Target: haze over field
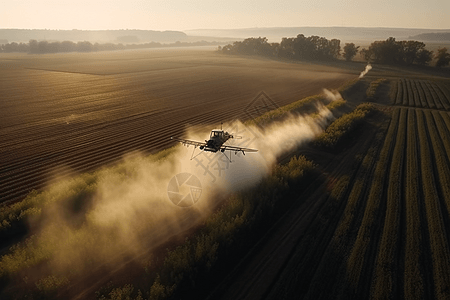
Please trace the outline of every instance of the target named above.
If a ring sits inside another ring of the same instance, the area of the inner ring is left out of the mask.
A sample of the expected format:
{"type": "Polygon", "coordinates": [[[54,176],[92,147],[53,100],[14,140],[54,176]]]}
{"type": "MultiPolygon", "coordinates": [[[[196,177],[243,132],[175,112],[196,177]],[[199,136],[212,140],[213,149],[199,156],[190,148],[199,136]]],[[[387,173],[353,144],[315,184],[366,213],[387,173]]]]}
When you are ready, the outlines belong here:
{"type": "Polygon", "coordinates": [[[31,1],[27,0],[11,1],[2,1],[0,16],[1,28],[76,29],[127,29],[172,30],[205,29],[220,28],[225,29],[263,27],[333,26],[362,27],[384,27],[446,29],[450,28],[450,20],[447,15],[450,10],[450,2],[445,0],[424,1],[420,0],[404,1],[397,0],[389,1],[324,0],[309,2],[288,0],[276,1],[213,1],[197,0],[188,2],[180,0],[171,1],[117,0],[112,1],[100,0],[95,2],[84,0],[39,0],[31,1]]]}
{"type": "Polygon", "coordinates": [[[315,1],[99,0],[4,0],[0,6],[0,299],[137,299],[450,299],[450,52],[449,0],[319,0],[315,1]]]}

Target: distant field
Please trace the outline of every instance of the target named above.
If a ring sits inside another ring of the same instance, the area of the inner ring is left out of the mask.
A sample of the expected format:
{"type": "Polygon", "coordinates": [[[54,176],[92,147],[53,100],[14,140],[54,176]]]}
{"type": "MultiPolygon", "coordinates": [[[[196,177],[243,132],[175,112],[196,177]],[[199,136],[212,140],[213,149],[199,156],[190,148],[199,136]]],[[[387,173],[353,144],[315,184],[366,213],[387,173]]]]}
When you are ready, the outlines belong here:
{"type": "Polygon", "coordinates": [[[320,93],[323,88],[336,88],[359,73],[360,65],[345,69],[337,66],[277,62],[263,59],[252,59],[221,55],[209,49],[159,49],[132,51],[79,54],[28,55],[24,54],[0,54],[0,202],[22,199],[30,190],[45,186],[51,178],[56,167],[64,167],[67,172],[83,172],[117,160],[125,153],[136,150],[151,152],[170,146],[169,136],[182,135],[186,125],[201,124],[216,126],[222,121],[233,119],[246,119],[246,108],[262,90],[278,105],[282,106],[310,95],[320,93]]]}

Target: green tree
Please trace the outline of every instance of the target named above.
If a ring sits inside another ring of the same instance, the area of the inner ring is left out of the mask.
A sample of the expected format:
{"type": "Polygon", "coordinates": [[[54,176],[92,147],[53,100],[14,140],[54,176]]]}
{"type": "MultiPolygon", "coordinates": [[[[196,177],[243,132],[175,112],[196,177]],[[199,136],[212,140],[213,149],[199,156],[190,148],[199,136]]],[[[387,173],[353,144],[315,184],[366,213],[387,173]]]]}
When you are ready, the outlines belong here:
{"type": "Polygon", "coordinates": [[[374,61],[378,63],[393,64],[399,63],[401,60],[401,44],[394,39],[396,38],[391,37],[384,41],[375,41],[370,45],[369,50],[371,57],[374,61]]]}
{"type": "Polygon", "coordinates": [[[425,46],[426,45],[422,42],[416,41],[400,41],[402,42],[397,42],[401,48],[399,49],[402,62],[407,65],[410,65],[417,61],[417,58],[420,51],[424,50],[425,46]]]}
{"type": "Polygon", "coordinates": [[[283,37],[281,42],[280,44],[279,53],[278,53],[280,57],[282,57],[292,59],[294,56],[294,46],[295,38],[289,38],[283,37]]]}
{"type": "Polygon", "coordinates": [[[427,49],[423,49],[417,53],[416,59],[416,63],[420,65],[427,65],[432,59],[433,55],[433,51],[425,50],[427,49]]]}
{"type": "Polygon", "coordinates": [[[435,58],[437,59],[436,66],[437,67],[442,67],[446,66],[450,64],[450,53],[447,52],[447,48],[443,47],[445,48],[439,48],[437,51],[435,58]]]}
{"type": "Polygon", "coordinates": [[[344,49],[344,51],[343,55],[346,61],[351,61],[353,58],[358,52],[359,46],[356,47],[354,43],[346,43],[343,49],[344,49]]]}
{"type": "Polygon", "coordinates": [[[33,53],[37,53],[39,52],[38,41],[36,40],[30,40],[29,42],[30,52],[33,53]]]}
{"type": "Polygon", "coordinates": [[[360,50],[360,56],[365,60],[368,62],[372,61],[371,60],[372,53],[371,52],[369,49],[364,48],[360,50]]]}

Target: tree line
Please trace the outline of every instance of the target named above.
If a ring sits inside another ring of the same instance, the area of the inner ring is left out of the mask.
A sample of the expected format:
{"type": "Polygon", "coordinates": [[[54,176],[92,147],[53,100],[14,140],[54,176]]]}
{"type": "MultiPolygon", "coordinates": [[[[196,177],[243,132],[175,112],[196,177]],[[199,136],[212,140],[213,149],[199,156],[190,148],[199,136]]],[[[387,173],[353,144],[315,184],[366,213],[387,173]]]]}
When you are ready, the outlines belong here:
{"type": "Polygon", "coordinates": [[[433,59],[436,59],[436,67],[442,67],[450,64],[450,55],[445,47],[438,49],[436,54],[424,48],[427,46],[422,42],[410,40],[411,41],[397,41],[392,36],[385,41],[375,41],[367,48],[360,49],[353,43],[346,43],[341,54],[340,40],[336,39],[329,40],[323,37],[315,36],[305,37],[302,33],[293,38],[282,38],[281,43],[269,43],[266,37],[252,38],[248,38],[243,41],[237,41],[232,44],[227,45],[218,49],[221,52],[229,54],[259,55],[269,57],[282,58],[298,60],[335,60],[341,57],[348,61],[352,60],[358,52],[367,62],[372,63],[406,65],[428,65],[433,59]]]}
{"type": "Polygon", "coordinates": [[[281,43],[269,43],[266,37],[253,38],[249,38],[242,41],[238,41],[219,48],[223,53],[253,55],[260,55],[270,57],[276,57],[303,60],[319,60],[336,59],[340,54],[340,40],[336,39],[329,40],[323,37],[315,36],[305,37],[302,33],[293,38],[283,38],[281,43]]]}
{"type": "Polygon", "coordinates": [[[52,42],[44,41],[30,40],[29,43],[21,43],[11,42],[13,43],[0,44],[0,52],[6,53],[17,52],[37,54],[71,52],[85,52],[108,51],[114,50],[137,49],[153,48],[172,47],[200,46],[217,45],[217,42],[198,41],[198,42],[178,42],[167,44],[163,44],[158,42],[154,42],[139,44],[126,44],[102,43],[102,44],[85,41],[74,42],[68,41],[59,42],[59,41],[52,42]]]}

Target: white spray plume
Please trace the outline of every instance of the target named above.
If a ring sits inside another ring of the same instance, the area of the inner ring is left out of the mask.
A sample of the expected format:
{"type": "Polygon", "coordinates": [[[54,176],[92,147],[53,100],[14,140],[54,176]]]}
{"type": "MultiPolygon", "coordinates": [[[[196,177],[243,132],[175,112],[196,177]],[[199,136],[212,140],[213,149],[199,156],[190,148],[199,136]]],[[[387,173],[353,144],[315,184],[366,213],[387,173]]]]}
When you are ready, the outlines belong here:
{"type": "Polygon", "coordinates": [[[327,99],[331,101],[343,100],[342,96],[341,95],[338,91],[331,91],[327,89],[323,89],[323,92],[327,99]]]}
{"type": "MultiPolygon", "coordinates": [[[[290,115],[282,121],[273,122],[263,129],[257,126],[247,126],[238,121],[224,124],[224,129],[237,135],[242,135],[242,139],[230,140],[229,144],[258,149],[257,153],[224,153],[203,153],[191,160],[193,147],[187,149],[180,145],[163,160],[159,160],[134,153],[125,157],[122,163],[95,173],[95,180],[86,175],[76,178],[71,182],[61,182],[54,190],[55,197],[62,197],[58,204],[46,209],[44,221],[40,223],[37,236],[33,245],[36,253],[47,252],[51,269],[61,274],[82,274],[91,270],[96,266],[108,264],[114,265],[120,257],[128,256],[139,257],[174,234],[186,230],[202,217],[209,215],[212,207],[217,203],[217,193],[223,198],[230,193],[256,185],[263,177],[269,174],[277,159],[292,152],[296,147],[310,140],[323,131],[324,127],[334,118],[330,110],[320,104],[315,117],[296,115],[290,115]],[[196,204],[187,209],[173,204],[168,198],[168,184],[173,177],[183,172],[193,174],[200,180],[202,187],[201,197],[196,204]],[[93,199],[80,218],[80,214],[71,211],[67,200],[82,195],[85,190],[93,192],[93,199]]],[[[187,138],[202,141],[208,138],[210,128],[195,128],[187,130],[187,138]]]]}
{"type": "Polygon", "coordinates": [[[366,65],[365,70],[361,72],[359,78],[363,78],[372,68],[371,64],[370,63],[366,65]]]}

